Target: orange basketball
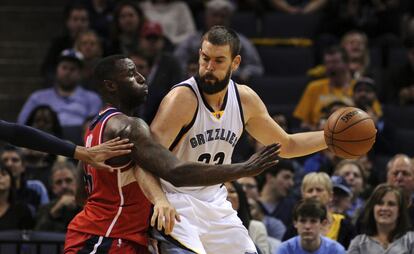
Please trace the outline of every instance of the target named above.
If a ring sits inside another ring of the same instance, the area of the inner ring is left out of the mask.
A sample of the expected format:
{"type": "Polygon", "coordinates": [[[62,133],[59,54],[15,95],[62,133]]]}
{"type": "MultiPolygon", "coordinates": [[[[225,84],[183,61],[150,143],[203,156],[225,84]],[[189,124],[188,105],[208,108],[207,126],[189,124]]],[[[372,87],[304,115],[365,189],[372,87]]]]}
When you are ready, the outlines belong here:
{"type": "Polygon", "coordinates": [[[353,107],[345,107],[337,110],[329,117],[324,127],[324,132],[325,140],[329,150],[339,157],[349,159],[357,158],[367,153],[372,147],[375,141],[377,131],[373,120],[367,113],[360,109],[353,107]]]}

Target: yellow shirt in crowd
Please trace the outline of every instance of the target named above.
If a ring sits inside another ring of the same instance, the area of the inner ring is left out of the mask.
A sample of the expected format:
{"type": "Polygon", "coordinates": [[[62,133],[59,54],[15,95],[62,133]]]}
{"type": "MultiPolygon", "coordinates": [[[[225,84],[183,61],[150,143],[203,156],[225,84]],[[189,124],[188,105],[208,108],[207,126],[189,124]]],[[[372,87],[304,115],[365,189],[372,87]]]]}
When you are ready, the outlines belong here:
{"type": "MultiPolygon", "coordinates": [[[[299,102],[294,112],[294,116],[306,123],[308,123],[316,126],[319,122],[322,113],[321,110],[326,106],[335,101],[341,101],[349,105],[353,105],[352,98],[353,88],[356,83],[354,79],[349,86],[344,88],[329,87],[329,78],[324,78],[312,82],[308,85],[299,102]]],[[[375,101],[373,107],[374,112],[379,116],[383,115],[382,114],[381,107],[379,101],[375,101]]]]}

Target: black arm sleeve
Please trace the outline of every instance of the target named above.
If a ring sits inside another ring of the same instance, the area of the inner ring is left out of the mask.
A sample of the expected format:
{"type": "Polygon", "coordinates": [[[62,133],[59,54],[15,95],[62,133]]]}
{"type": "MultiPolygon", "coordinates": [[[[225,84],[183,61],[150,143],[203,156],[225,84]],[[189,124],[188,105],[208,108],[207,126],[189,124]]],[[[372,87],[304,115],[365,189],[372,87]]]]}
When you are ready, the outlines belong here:
{"type": "Polygon", "coordinates": [[[36,129],[26,126],[8,122],[0,120],[0,140],[5,141],[13,145],[18,146],[25,147],[31,149],[53,154],[61,155],[73,158],[75,152],[76,146],[75,144],[62,140],[54,136],[36,129]]]}

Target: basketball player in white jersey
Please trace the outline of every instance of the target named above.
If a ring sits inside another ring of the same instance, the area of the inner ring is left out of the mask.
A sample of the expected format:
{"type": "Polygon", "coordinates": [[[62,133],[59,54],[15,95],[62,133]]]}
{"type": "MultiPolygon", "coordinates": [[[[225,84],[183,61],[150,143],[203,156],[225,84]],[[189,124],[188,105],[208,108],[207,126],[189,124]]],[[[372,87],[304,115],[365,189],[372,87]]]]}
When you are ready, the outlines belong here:
{"type": "MultiPolygon", "coordinates": [[[[280,156],[287,158],[302,156],[327,148],[322,131],[289,135],[270,117],[263,102],[250,87],[234,83],[230,78],[241,62],[240,52],[240,42],[235,32],[222,26],[214,26],[203,37],[199,54],[199,76],[191,78],[175,86],[163,100],[151,125],[151,130],[161,144],[173,151],[180,159],[191,161],[199,161],[212,164],[231,163],[232,152],[244,129],[261,144],[282,143],[280,156]]],[[[161,232],[154,232],[159,242],[159,253],[217,253],[236,254],[257,253],[255,246],[230,203],[226,200],[227,192],[224,186],[218,185],[202,187],[178,188],[163,180],[163,187],[169,200],[177,210],[181,217],[181,222],[176,224],[170,236],[164,238],[161,232]]]]}

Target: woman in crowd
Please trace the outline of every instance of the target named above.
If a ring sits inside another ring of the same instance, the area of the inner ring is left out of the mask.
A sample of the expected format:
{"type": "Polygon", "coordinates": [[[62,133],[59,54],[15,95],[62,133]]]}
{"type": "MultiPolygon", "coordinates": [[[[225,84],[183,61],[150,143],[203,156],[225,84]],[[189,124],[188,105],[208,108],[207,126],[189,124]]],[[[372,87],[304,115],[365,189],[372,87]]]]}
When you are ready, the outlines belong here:
{"type": "Polygon", "coordinates": [[[7,169],[1,161],[0,163],[0,230],[16,230],[31,229],[34,225],[34,221],[32,217],[31,213],[29,209],[26,204],[15,203],[15,182],[11,172],[8,168],[7,169]]]}
{"type": "Polygon", "coordinates": [[[386,184],[381,184],[376,188],[367,202],[363,219],[363,229],[365,233],[357,236],[352,241],[347,254],[405,254],[414,253],[414,232],[409,231],[411,227],[407,211],[407,199],[402,191],[397,187],[386,184]]]}
{"type": "Polygon", "coordinates": [[[140,34],[142,27],[145,22],[145,18],[143,13],[140,7],[132,1],[122,1],[117,4],[114,13],[114,27],[110,49],[108,53],[111,54],[123,54],[127,55],[137,49],[139,42],[140,34]]]}

